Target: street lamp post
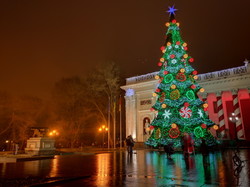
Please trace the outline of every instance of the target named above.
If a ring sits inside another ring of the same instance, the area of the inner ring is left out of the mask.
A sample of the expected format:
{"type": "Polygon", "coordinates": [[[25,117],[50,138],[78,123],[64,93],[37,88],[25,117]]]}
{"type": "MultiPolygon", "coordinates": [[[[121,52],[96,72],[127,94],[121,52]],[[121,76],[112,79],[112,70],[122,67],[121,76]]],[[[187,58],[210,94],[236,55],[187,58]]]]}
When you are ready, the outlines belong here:
{"type": "Polygon", "coordinates": [[[102,147],[104,147],[104,136],[105,132],[109,131],[108,130],[108,128],[104,125],[103,125],[99,128],[99,132],[102,132],[102,147]]]}
{"type": "Polygon", "coordinates": [[[60,134],[56,131],[58,130],[54,130],[50,132],[49,131],[49,136],[58,136],[60,134]]]}
{"type": "Polygon", "coordinates": [[[229,118],[230,121],[235,124],[235,139],[237,142],[238,139],[236,127],[236,124],[239,119],[235,114],[236,113],[232,113],[232,116],[230,117],[229,118]]]}

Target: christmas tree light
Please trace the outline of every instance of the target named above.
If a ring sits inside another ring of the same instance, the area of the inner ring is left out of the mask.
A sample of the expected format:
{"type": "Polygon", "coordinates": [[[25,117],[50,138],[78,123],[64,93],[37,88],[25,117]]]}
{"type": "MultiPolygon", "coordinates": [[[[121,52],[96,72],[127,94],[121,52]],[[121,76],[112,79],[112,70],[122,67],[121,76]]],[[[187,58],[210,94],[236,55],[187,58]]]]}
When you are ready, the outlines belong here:
{"type": "Polygon", "coordinates": [[[166,145],[170,143],[176,147],[180,147],[184,133],[190,134],[194,140],[195,145],[198,146],[201,144],[201,139],[204,139],[207,145],[213,145],[217,143],[216,139],[212,135],[209,130],[211,127],[216,128],[216,126],[208,117],[206,113],[208,105],[199,99],[198,93],[206,91],[200,85],[196,83],[197,75],[197,71],[194,70],[190,64],[194,62],[194,59],[187,52],[187,44],[181,38],[179,25],[174,16],[176,10],[173,6],[169,8],[168,12],[170,15],[170,21],[165,24],[168,28],[166,35],[167,37],[165,45],[160,48],[163,54],[158,63],[161,68],[158,74],[155,78],[159,80],[159,85],[153,94],[157,99],[156,103],[153,105],[151,110],[154,110],[158,112],[157,117],[152,121],[150,129],[154,129],[149,139],[144,143],[146,144],[155,147],[166,145]]]}

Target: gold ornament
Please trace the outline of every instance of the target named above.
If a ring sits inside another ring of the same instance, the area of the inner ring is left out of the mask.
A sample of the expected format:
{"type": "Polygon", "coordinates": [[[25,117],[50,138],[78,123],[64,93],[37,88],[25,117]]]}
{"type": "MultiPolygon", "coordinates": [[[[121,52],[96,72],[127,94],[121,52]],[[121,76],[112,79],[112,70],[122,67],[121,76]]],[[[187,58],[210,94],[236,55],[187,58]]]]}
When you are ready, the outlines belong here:
{"type": "Polygon", "coordinates": [[[165,25],[167,26],[165,27],[169,27],[170,25],[170,23],[168,21],[165,25]]]}
{"type": "Polygon", "coordinates": [[[172,100],[176,100],[180,98],[180,94],[179,90],[173,90],[170,94],[170,99],[172,100]]]}
{"type": "Polygon", "coordinates": [[[161,136],[161,131],[159,127],[156,131],[155,135],[155,139],[159,139],[161,136]]]}
{"type": "Polygon", "coordinates": [[[164,62],[166,60],[164,58],[160,58],[160,62],[164,62]]]}
{"type": "Polygon", "coordinates": [[[207,108],[208,106],[207,102],[206,104],[205,102],[203,105],[204,108],[207,108]]]}
{"type": "Polygon", "coordinates": [[[171,89],[175,89],[176,87],[177,86],[173,84],[172,86],[171,84],[171,89]]]}
{"type": "Polygon", "coordinates": [[[219,128],[218,125],[213,125],[213,129],[216,130],[220,129],[219,128]]]}
{"type": "Polygon", "coordinates": [[[154,98],[155,97],[158,95],[155,93],[152,94],[154,98]]]}
{"type": "Polygon", "coordinates": [[[203,92],[206,90],[203,88],[202,88],[198,91],[203,92]]]}
{"type": "Polygon", "coordinates": [[[198,79],[198,76],[196,75],[192,77],[196,80],[198,79]]]}
{"type": "Polygon", "coordinates": [[[176,24],[179,28],[180,24],[180,23],[176,23],[176,24]]]}
{"type": "Polygon", "coordinates": [[[178,126],[174,123],[172,124],[171,125],[172,128],[176,128],[178,126]]]}
{"type": "Polygon", "coordinates": [[[186,47],[187,45],[187,43],[183,43],[183,47],[186,47]]]}
{"type": "Polygon", "coordinates": [[[169,42],[167,42],[167,46],[170,46],[172,44],[169,42]]]}
{"type": "Polygon", "coordinates": [[[184,73],[185,71],[184,67],[183,69],[182,67],[180,70],[181,73],[184,73]]]}
{"type": "Polygon", "coordinates": [[[168,106],[166,104],[162,104],[162,108],[166,108],[168,106]]]}
{"type": "Polygon", "coordinates": [[[188,54],[184,54],[183,57],[184,58],[188,58],[188,54]]]}
{"type": "Polygon", "coordinates": [[[155,79],[158,80],[160,78],[159,75],[155,75],[155,79]]]}

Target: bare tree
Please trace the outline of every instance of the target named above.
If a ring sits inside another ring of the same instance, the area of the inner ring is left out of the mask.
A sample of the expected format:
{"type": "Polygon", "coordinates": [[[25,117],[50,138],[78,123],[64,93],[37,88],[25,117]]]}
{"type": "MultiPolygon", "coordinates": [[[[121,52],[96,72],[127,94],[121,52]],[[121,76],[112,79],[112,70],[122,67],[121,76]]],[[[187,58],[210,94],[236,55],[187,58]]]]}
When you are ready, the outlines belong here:
{"type": "Polygon", "coordinates": [[[8,94],[1,93],[0,96],[2,98],[6,98],[5,102],[1,102],[0,106],[1,106],[0,112],[1,114],[0,123],[6,123],[2,127],[0,131],[0,135],[6,139],[7,139],[13,142],[17,142],[21,143],[21,147],[24,145],[28,137],[28,129],[32,126],[36,126],[36,121],[40,113],[43,104],[42,100],[36,97],[28,96],[19,96],[14,97],[8,94]]]}
{"type": "Polygon", "coordinates": [[[96,111],[99,116],[101,116],[102,123],[108,124],[108,116],[110,115],[112,120],[114,120],[113,112],[109,113],[112,110],[108,110],[110,109],[115,110],[116,100],[118,99],[120,82],[120,74],[118,66],[113,62],[107,62],[97,65],[94,69],[94,70],[89,73],[86,79],[85,83],[87,86],[87,93],[88,101],[94,106],[96,111]]]}
{"type": "Polygon", "coordinates": [[[90,115],[86,115],[91,109],[86,106],[85,97],[85,87],[82,81],[79,77],[71,77],[69,78],[64,78],[57,82],[54,89],[53,94],[53,101],[55,107],[55,111],[57,115],[57,121],[54,125],[61,129],[60,138],[70,144],[69,146],[72,147],[79,141],[82,130],[86,122],[90,115]]]}

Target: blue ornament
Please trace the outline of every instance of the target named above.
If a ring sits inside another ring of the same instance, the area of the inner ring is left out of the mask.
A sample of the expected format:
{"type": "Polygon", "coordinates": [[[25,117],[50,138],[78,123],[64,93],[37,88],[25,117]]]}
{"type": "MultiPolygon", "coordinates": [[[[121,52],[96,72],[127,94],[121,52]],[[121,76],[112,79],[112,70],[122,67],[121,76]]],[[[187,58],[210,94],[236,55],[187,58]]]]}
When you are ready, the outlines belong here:
{"type": "Polygon", "coordinates": [[[174,8],[174,4],[171,8],[170,6],[168,11],[167,11],[170,15],[173,14],[175,15],[175,11],[176,11],[178,10],[174,8]]]}

